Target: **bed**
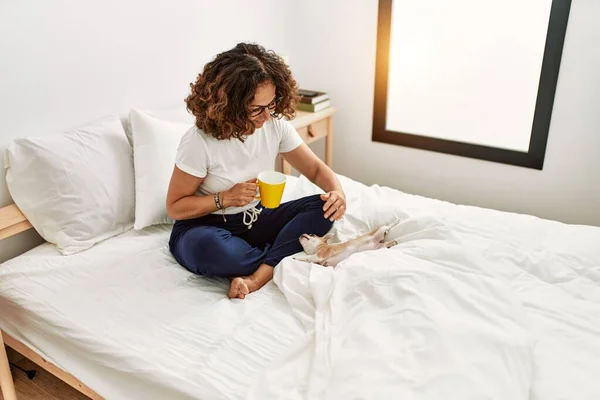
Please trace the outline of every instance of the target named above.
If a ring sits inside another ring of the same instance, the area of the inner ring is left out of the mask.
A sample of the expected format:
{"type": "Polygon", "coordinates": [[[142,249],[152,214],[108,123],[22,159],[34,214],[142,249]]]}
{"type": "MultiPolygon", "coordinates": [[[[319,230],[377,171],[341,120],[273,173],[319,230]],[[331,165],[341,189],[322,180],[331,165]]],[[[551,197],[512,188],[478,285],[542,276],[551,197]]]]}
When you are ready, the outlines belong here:
{"type": "MultiPolygon", "coordinates": [[[[400,242],[396,247],[356,254],[334,269],[300,262],[289,256],[276,267],[274,280],[244,300],[226,299],[227,282],[192,275],[176,263],[167,248],[170,224],[125,232],[74,255],[64,257],[48,242],[0,265],[0,326],[8,345],[34,352],[45,360],[46,367],[93,398],[120,399],[471,399],[592,400],[600,397],[600,227],[569,225],[529,216],[443,202],[376,185],[367,186],[340,175],[349,205],[345,218],[334,225],[335,240],[345,240],[383,223],[400,222],[390,235],[400,242]]],[[[289,176],[283,201],[320,192],[306,178],[289,176]]]]}

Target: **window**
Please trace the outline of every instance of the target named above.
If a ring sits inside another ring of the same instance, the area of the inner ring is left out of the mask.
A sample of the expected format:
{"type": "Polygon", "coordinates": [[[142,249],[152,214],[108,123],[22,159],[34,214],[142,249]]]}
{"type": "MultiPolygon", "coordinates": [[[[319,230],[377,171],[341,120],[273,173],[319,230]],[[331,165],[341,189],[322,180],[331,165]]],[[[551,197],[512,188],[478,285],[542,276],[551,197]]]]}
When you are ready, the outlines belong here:
{"type": "Polygon", "coordinates": [[[571,0],[379,0],[373,131],[372,137],[374,141],[422,149],[538,169],[542,169],[571,0]]]}

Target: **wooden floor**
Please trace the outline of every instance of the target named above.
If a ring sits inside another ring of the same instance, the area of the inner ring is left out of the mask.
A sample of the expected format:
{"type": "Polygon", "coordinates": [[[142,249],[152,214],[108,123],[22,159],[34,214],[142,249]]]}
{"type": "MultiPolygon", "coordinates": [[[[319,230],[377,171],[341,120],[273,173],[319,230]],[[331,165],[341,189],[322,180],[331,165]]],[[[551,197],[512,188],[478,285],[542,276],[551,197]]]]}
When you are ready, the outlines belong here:
{"type": "MultiPolygon", "coordinates": [[[[12,367],[12,373],[15,384],[15,387],[18,400],[89,400],[88,397],[80,393],[68,385],[27,359],[23,358],[15,364],[27,370],[31,369],[35,369],[37,373],[36,377],[31,381],[24,372],[12,367]]],[[[0,400],[4,399],[0,392],[0,400]]]]}

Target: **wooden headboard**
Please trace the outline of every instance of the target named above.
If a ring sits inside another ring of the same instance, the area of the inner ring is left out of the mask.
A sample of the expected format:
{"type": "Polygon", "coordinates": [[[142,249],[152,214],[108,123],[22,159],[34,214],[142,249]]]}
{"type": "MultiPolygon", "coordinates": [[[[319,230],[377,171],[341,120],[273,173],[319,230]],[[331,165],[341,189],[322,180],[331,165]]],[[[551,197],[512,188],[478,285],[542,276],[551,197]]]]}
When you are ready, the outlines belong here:
{"type": "Polygon", "coordinates": [[[32,228],[32,225],[21,211],[14,203],[10,205],[2,208],[0,208],[0,240],[7,238],[32,228]]]}

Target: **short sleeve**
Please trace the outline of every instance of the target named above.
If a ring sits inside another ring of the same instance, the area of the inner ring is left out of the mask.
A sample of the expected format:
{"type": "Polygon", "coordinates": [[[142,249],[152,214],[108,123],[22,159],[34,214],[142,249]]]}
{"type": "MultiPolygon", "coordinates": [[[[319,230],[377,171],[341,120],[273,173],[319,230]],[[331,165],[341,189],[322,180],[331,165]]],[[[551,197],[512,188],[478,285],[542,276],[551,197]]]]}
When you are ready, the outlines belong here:
{"type": "Polygon", "coordinates": [[[277,127],[280,134],[279,153],[285,153],[293,150],[303,143],[302,139],[296,130],[291,123],[287,120],[281,120],[277,121],[279,122],[277,127]]]}
{"type": "Polygon", "coordinates": [[[181,170],[191,175],[201,178],[206,177],[208,168],[208,152],[206,142],[197,128],[193,127],[184,134],[181,139],[177,150],[175,164],[181,170]]]}

